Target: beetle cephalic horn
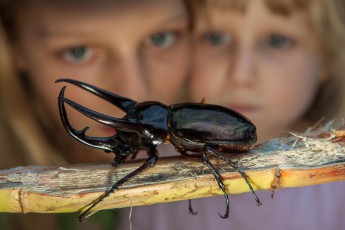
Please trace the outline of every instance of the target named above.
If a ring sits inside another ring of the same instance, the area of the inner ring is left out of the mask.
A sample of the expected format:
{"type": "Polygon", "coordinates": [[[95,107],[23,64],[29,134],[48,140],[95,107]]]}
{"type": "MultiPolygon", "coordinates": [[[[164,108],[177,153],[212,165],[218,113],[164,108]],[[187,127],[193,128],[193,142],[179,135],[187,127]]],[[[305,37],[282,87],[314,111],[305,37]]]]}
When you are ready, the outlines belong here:
{"type": "Polygon", "coordinates": [[[86,83],[71,79],[60,79],[56,81],[56,83],[61,82],[66,82],[72,84],[81,88],[105,100],[118,107],[125,112],[127,112],[134,107],[137,103],[137,102],[131,99],[123,97],[118,95],[91,85],[86,83]]]}
{"type": "Polygon", "coordinates": [[[76,130],[71,126],[67,117],[66,110],[64,104],[64,92],[66,87],[63,87],[60,93],[58,98],[59,102],[59,110],[61,119],[64,127],[68,133],[80,142],[89,146],[100,149],[110,152],[112,152],[117,145],[116,141],[111,137],[92,137],[85,135],[86,130],[87,131],[88,127],[85,128],[81,130],[76,130]]]}

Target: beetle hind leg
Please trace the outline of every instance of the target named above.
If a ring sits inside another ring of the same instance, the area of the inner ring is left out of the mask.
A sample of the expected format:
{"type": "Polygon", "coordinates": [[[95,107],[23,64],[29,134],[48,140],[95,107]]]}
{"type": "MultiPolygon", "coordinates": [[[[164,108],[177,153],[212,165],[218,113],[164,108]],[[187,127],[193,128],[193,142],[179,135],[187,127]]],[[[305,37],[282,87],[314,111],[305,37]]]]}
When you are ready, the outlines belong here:
{"type": "Polygon", "coordinates": [[[202,162],[210,169],[216,180],[220,189],[222,190],[226,201],[226,211],[224,215],[221,215],[219,212],[218,214],[222,219],[228,218],[229,214],[230,204],[228,195],[226,191],[226,188],[223,182],[220,174],[216,168],[214,166],[208,159],[205,153],[201,158],[202,162]]]}
{"type": "Polygon", "coordinates": [[[240,170],[235,163],[228,158],[221,152],[217,151],[214,147],[210,146],[206,146],[205,148],[205,152],[210,155],[220,159],[227,163],[228,164],[237,172],[238,172],[245,181],[247,184],[250,190],[253,195],[257,205],[258,206],[262,205],[262,204],[255,192],[245,173],[240,170]]]}

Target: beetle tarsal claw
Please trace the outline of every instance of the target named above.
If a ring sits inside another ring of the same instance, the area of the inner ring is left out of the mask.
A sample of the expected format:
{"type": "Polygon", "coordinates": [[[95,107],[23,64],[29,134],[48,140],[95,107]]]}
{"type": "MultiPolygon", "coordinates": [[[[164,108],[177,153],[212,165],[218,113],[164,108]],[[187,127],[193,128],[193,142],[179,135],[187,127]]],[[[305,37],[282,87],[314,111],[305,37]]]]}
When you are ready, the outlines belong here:
{"type": "Polygon", "coordinates": [[[85,215],[79,215],[78,218],[79,222],[83,222],[87,220],[86,219],[96,213],[98,211],[87,211],[86,213],[82,213],[85,215]]]}
{"type": "Polygon", "coordinates": [[[191,202],[192,202],[191,199],[187,200],[189,201],[189,214],[196,215],[197,215],[198,211],[195,211],[193,210],[191,202]]]}

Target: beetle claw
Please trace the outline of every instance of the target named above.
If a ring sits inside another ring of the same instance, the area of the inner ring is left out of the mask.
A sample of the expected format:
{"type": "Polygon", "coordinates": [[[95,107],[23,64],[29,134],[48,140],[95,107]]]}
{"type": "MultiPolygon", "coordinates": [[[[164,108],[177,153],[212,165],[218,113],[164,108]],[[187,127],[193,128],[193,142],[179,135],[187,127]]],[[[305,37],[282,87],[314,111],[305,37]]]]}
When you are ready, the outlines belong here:
{"type": "Polygon", "coordinates": [[[226,219],[228,218],[229,214],[230,213],[225,213],[227,214],[221,215],[218,211],[218,214],[221,218],[226,219]]]}
{"type": "Polygon", "coordinates": [[[189,201],[189,214],[196,215],[197,215],[198,211],[194,211],[192,207],[191,200],[190,198],[189,201]]]}

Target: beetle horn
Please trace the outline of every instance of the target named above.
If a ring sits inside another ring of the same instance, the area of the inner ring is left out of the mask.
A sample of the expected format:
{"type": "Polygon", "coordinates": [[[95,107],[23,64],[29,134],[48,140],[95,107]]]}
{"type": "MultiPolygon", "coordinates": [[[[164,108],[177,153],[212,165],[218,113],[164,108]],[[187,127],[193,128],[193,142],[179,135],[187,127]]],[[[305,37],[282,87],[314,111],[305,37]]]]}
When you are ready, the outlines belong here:
{"type": "Polygon", "coordinates": [[[117,141],[113,139],[115,138],[109,137],[91,137],[86,135],[85,133],[88,129],[88,127],[85,128],[81,130],[76,130],[71,126],[67,117],[66,110],[64,104],[64,93],[66,86],[61,89],[58,99],[60,117],[64,127],[69,134],[77,140],[82,143],[89,146],[96,148],[101,149],[108,152],[113,152],[114,149],[117,145],[117,141]]]}
{"type": "Polygon", "coordinates": [[[65,102],[78,111],[84,115],[98,122],[116,129],[124,131],[135,132],[141,133],[144,128],[148,129],[152,128],[150,125],[140,124],[140,127],[137,123],[122,119],[120,119],[108,116],[97,112],[83,106],[67,98],[64,98],[62,93],[62,96],[58,99],[62,101],[61,102],[61,103],[65,102]]]}
{"type": "Polygon", "coordinates": [[[56,83],[61,82],[66,82],[72,84],[81,88],[105,100],[118,107],[122,110],[126,112],[127,112],[134,107],[137,103],[137,102],[131,99],[123,97],[105,90],[99,88],[83,82],[71,79],[60,79],[55,81],[56,83]]]}

